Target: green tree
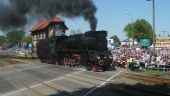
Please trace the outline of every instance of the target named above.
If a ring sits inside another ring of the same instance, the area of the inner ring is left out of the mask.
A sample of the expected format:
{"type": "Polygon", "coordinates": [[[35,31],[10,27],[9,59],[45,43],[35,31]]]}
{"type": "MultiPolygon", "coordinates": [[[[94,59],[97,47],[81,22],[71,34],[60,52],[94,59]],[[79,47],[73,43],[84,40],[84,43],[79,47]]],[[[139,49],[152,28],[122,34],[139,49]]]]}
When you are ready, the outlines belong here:
{"type": "Polygon", "coordinates": [[[28,44],[32,42],[32,36],[30,35],[26,35],[26,36],[22,38],[22,42],[23,42],[25,48],[28,48],[29,45],[28,44]]]}
{"type": "Polygon", "coordinates": [[[2,45],[2,44],[7,42],[7,37],[5,36],[0,36],[0,45],[2,45]]]}
{"type": "Polygon", "coordinates": [[[111,38],[110,36],[110,39],[113,39],[115,44],[118,45],[122,44],[120,43],[120,39],[115,35],[114,34],[111,38]]]}
{"type": "Polygon", "coordinates": [[[145,20],[143,19],[139,19],[137,20],[133,23],[127,24],[124,29],[124,32],[128,33],[126,34],[128,37],[136,39],[139,43],[140,39],[150,39],[152,42],[153,32],[151,25],[145,20]]]}
{"type": "Polygon", "coordinates": [[[22,38],[22,42],[28,43],[32,42],[32,36],[30,35],[28,35],[22,38]]]}
{"type": "Polygon", "coordinates": [[[19,44],[22,40],[22,39],[25,35],[24,31],[20,30],[16,31],[12,31],[8,33],[7,34],[8,42],[14,46],[15,45],[19,44]]]}

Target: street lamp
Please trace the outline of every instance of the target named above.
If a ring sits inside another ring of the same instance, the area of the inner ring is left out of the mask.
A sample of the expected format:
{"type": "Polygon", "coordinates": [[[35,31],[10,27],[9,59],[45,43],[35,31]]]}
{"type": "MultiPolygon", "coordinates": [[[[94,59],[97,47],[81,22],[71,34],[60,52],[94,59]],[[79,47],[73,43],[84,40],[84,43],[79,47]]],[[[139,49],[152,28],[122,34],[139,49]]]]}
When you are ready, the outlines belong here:
{"type": "Polygon", "coordinates": [[[152,6],[153,10],[152,14],[153,12],[153,38],[152,36],[153,42],[153,51],[155,51],[155,0],[146,0],[148,1],[152,1],[152,6]]]}
{"type": "Polygon", "coordinates": [[[133,28],[134,26],[133,21],[134,17],[131,13],[127,12],[125,13],[130,16],[131,16],[132,20],[132,45],[134,45],[134,35],[133,28]]]}

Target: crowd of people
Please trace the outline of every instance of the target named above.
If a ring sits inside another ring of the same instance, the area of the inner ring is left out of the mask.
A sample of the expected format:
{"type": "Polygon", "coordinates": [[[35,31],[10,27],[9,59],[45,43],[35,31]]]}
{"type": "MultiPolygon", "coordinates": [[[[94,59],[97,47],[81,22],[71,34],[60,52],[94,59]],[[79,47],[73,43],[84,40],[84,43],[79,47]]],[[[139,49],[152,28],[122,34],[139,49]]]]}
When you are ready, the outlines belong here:
{"type": "Polygon", "coordinates": [[[0,46],[0,56],[26,56],[24,55],[28,54],[26,55],[31,54],[31,48],[25,48],[21,46],[16,46],[12,47],[8,46],[0,46]]]}
{"type": "Polygon", "coordinates": [[[143,48],[137,48],[133,49],[127,48],[121,48],[113,50],[112,49],[113,60],[113,64],[116,66],[127,68],[130,68],[131,70],[138,69],[145,70],[151,68],[153,69],[154,68],[160,69],[167,68],[167,69],[170,68],[170,50],[168,49],[163,49],[161,48],[157,49],[157,48],[154,50],[143,48]]]}

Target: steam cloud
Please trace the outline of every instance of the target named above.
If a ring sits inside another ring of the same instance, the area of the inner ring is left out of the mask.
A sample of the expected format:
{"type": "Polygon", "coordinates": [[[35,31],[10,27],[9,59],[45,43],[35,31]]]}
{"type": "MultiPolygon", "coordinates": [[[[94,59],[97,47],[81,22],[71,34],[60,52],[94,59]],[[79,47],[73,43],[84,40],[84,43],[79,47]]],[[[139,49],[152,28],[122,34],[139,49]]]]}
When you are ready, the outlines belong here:
{"type": "Polygon", "coordinates": [[[29,15],[33,16],[33,21],[36,17],[40,17],[47,18],[53,17],[59,14],[71,18],[82,16],[83,16],[85,20],[87,20],[90,24],[91,30],[95,30],[96,28],[97,20],[95,16],[95,11],[96,13],[97,9],[91,0],[6,0],[8,1],[7,3],[9,4],[1,3],[0,1],[0,29],[3,30],[8,30],[14,28],[19,28],[24,27],[27,23],[27,16],[29,15]]]}

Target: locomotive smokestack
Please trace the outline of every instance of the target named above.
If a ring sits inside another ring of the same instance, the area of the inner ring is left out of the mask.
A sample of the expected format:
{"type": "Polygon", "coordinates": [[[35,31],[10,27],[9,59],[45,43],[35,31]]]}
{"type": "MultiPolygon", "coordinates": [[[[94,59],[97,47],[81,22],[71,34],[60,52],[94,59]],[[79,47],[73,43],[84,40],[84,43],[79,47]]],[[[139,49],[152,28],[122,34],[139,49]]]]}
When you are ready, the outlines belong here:
{"type": "Polygon", "coordinates": [[[54,17],[57,15],[61,15],[69,18],[73,18],[83,16],[85,20],[87,20],[89,23],[92,31],[96,29],[97,21],[95,14],[97,10],[97,9],[92,0],[3,0],[1,1],[0,2],[0,30],[4,30],[20,28],[26,26],[24,25],[28,24],[28,21],[30,22],[34,21],[37,17],[40,18],[54,17]],[[28,17],[31,18],[29,17],[33,18],[31,20],[33,21],[28,20],[28,17]]]}
{"type": "Polygon", "coordinates": [[[92,31],[96,31],[97,22],[97,18],[96,20],[95,16],[92,16],[90,24],[91,30],[92,31]]]}

